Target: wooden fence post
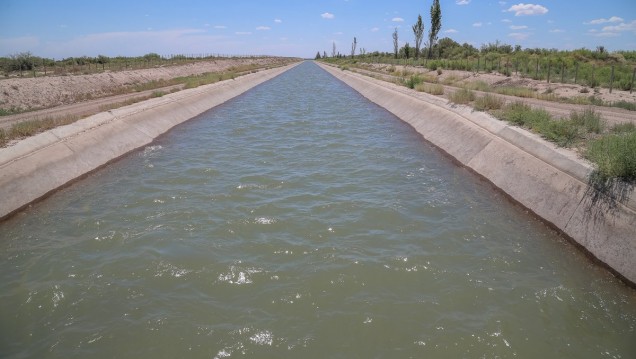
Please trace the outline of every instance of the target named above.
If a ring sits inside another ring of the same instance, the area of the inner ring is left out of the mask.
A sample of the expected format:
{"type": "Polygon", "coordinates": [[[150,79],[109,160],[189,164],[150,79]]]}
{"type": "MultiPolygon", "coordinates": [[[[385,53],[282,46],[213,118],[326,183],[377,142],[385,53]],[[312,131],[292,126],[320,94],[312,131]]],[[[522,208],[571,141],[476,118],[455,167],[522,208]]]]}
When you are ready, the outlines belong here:
{"type": "Polygon", "coordinates": [[[551,66],[551,62],[549,58],[548,61],[548,66],[547,81],[548,85],[550,82],[550,76],[551,66]]]}
{"type": "Polygon", "coordinates": [[[562,63],[561,74],[561,83],[564,83],[565,69],[565,65],[566,64],[562,63]]]}
{"type": "Polygon", "coordinates": [[[574,83],[577,84],[578,71],[579,67],[579,63],[577,61],[576,65],[575,74],[574,80],[574,83]]]}
{"type": "Polygon", "coordinates": [[[611,68],[611,72],[610,83],[609,92],[611,95],[613,87],[614,73],[614,65],[612,65],[611,68]]]}
{"type": "Polygon", "coordinates": [[[630,86],[630,94],[632,93],[634,85],[634,81],[636,74],[636,66],[633,70],[632,78],[630,86]]]}
{"type": "Polygon", "coordinates": [[[538,75],[539,65],[539,59],[537,56],[536,66],[535,75],[535,79],[539,79],[538,75]]]}

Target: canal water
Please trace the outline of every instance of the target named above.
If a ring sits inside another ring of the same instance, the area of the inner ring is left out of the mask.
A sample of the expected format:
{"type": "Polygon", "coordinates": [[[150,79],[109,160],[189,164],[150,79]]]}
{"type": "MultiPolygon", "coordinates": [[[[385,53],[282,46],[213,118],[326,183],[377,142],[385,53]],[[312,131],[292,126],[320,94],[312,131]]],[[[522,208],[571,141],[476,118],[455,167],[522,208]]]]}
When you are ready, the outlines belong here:
{"type": "Polygon", "coordinates": [[[337,358],[481,357],[636,358],[636,294],[550,229],[465,169],[459,168],[427,143],[412,129],[308,61],[270,81],[174,129],[155,143],[89,176],[0,225],[0,357],[7,358],[177,358],[182,357],[205,358],[337,358]]]}

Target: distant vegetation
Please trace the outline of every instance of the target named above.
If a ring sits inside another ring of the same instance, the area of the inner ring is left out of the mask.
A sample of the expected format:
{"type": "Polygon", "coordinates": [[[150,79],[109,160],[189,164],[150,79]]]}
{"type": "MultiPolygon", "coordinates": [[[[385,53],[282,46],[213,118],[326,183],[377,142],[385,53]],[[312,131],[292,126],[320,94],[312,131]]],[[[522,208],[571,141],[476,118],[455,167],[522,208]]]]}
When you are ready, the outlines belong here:
{"type": "Polygon", "coordinates": [[[145,55],[136,57],[126,57],[122,56],[110,57],[103,55],[92,57],[86,56],[65,58],[57,60],[34,55],[29,52],[22,52],[0,58],[0,74],[5,77],[15,76],[30,77],[35,77],[48,75],[89,74],[108,70],[113,71],[119,70],[136,69],[183,64],[229,58],[260,58],[269,56],[246,56],[211,54],[180,54],[160,55],[156,53],[149,53],[145,55]]]}

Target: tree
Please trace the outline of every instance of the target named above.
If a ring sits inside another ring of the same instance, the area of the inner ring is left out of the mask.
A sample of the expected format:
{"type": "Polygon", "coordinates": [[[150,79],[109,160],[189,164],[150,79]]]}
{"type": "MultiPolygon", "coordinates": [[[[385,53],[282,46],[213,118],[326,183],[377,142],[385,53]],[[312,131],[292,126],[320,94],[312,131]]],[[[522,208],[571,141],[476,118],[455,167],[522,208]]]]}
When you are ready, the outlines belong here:
{"type": "Polygon", "coordinates": [[[336,56],[336,47],[335,42],[333,42],[332,49],[332,58],[335,58],[336,56]]]}
{"type": "Polygon", "coordinates": [[[393,38],[394,52],[394,56],[397,60],[398,56],[398,32],[396,27],[395,29],[392,36],[393,38]]]}
{"type": "Polygon", "coordinates": [[[428,58],[431,58],[432,54],[432,48],[435,43],[437,39],[438,34],[441,28],[441,9],[440,5],[439,0],[433,0],[433,4],[432,4],[430,9],[431,21],[431,26],[429,30],[429,37],[428,46],[429,44],[428,58]]]}
{"type": "Polygon", "coordinates": [[[353,58],[355,55],[356,48],[357,44],[357,40],[356,37],[354,37],[352,45],[351,57],[353,58]]]}
{"type": "Polygon", "coordinates": [[[403,48],[404,53],[404,57],[407,59],[409,59],[410,54],[411,50],[410,44],[407,42],[406,42],[403,48]]]}
{"type": "Polygon", "coordinates": [[[325,58],[326,60],[327,56],[326,51],[323,51],[323,58],[325,58]]]}
{"type": "Polygon", "coordinates": [[[416,24],[412,27],[415,38],[415,58],[419,58],[420,49],[423,37],[424,27],[422,20],[421,15],[418,15],[418,19],[416,24]]]}
{"type": "Polygon", "coordinates": [[[319,51],[318,51],[315,57],[315,59],[321,59],[321,56],[319,51]]]}

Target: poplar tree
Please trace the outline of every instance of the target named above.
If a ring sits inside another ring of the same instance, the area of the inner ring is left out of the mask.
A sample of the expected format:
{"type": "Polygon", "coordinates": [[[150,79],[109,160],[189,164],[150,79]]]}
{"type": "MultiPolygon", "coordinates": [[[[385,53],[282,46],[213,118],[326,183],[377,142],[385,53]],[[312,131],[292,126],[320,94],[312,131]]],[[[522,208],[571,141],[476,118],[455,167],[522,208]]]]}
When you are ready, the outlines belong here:
{"type": "Polygon", "coordinates": [[[423,24],[421,15],[418,15],[418,19],[416,24],[412,26],[412,28],[415,38],[415,59],[419,58],[421,44],[423,39],[424,26],[423,24]]]}
{"type": "Polygon", "coordinates": [[[393,38],[394,52],[394,56],[396,60],[398,57],[398,32],[396,27],[395,29],[392,36],[393,38]]]}
{"type": "Polygon", "coordinates": [[[352,45],[351,57],[354,58],[357,44],[357,40],[356,37],[354,37],[352,45]]]}
{"type": "Polygon", "coordinates": [[[441,28],[441,9],[440,5],[439,0],[433,0],[433,4],[432,4],[430,9],[431,21],[431,26],[429,30],[429,41],[428,58],[431,58],[432,54],[432,48],[435,43],[437,39],[438,34],[441,28]]]}

